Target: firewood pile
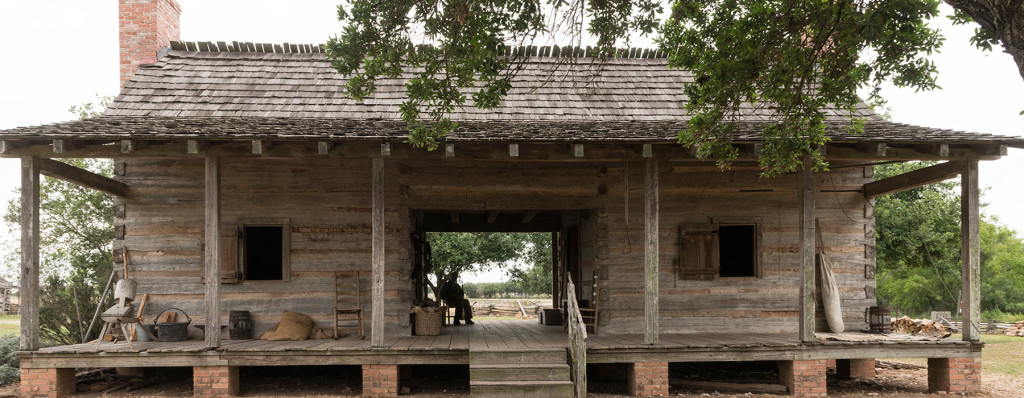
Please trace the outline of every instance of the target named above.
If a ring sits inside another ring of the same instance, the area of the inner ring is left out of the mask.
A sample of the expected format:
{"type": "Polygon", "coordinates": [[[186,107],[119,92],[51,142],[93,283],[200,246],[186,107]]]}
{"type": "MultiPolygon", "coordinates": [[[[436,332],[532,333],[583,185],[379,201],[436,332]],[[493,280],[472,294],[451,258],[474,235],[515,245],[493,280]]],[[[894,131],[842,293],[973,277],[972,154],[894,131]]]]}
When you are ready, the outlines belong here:
{"type": "Polygon", "coordinates": [[[907,316],[892,320],[892,329],[893,333],[912,334],[919,334],[933,336],[939,336],[946,337],[951,334],[941,323],[926,319],[912,319],[907,316]]]}
{"type": "Polygon", "coordinates": [[[1004,335],[1013,336],[1024,337],[1024,321],[1018,321],[1014,324],[1004,332],[1004,335]]]}

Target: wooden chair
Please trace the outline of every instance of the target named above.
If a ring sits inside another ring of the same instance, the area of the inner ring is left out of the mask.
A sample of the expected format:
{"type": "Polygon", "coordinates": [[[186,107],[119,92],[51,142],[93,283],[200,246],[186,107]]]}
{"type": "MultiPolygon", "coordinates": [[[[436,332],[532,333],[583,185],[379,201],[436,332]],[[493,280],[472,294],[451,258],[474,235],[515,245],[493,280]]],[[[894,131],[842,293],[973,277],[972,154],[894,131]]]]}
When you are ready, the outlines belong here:
{"type": "Polygon", "coordinates": [[[583,322],[589,333],[597,334],[598,324],[598,304],[599,282],[599,274],[595,271],[593,275],[592,297],[590,303],[590,308],[580,308],[580,312],[582,317],[583,322]]]}
{"type": "Polygon", "coordinates": [[[334,338],[339,338],[339,330],[350,330],[357,331],[360,338],[365,338],[363,317],[364,309],[361,303],[361,271],[340,271],[335,273],[335,290],[336,294],[335,309],[334,338]]]}

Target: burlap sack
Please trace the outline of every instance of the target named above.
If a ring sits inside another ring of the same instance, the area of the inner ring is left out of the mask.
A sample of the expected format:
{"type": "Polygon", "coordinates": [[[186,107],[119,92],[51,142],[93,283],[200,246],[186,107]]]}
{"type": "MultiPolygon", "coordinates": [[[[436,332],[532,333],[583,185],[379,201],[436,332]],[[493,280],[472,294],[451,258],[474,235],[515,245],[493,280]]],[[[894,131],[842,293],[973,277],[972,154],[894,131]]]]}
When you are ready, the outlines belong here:
{"type": "Polygon", "coordinates": [[[313,328],[313,321],[309,316],[299,313],[285,310],[282,314],[281,320],[272,332],[264,333],[261,339],[276,341],[283,341],[287,340],[294,341],[304,340],[308,338],[313,328]]]}

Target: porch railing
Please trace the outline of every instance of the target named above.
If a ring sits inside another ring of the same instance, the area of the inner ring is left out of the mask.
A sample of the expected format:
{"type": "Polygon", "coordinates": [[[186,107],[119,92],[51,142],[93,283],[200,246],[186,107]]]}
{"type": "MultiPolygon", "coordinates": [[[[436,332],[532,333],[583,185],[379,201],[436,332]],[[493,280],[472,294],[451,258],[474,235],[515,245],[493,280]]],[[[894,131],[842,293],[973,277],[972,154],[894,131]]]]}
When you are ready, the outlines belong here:
{"type": "Polygon", "coordinates": [[[586,343],[588,338],[586,328],[584,324],[574,292],[576,291],[575,287],[570,277],[567,281],[568,303],[567,320],[569,341],[570,367],[571,376],[574,383],[575,394],[576,398],[584,398],[586,395],[586,343]]]}

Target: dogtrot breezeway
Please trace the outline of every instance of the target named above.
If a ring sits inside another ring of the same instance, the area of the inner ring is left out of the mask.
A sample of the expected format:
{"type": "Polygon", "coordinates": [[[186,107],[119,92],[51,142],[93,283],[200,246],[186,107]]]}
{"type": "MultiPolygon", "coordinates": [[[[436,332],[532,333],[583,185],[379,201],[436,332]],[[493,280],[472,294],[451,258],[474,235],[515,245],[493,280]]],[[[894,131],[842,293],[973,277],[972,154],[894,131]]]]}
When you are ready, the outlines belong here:
{"type": "MultiPolygon", "coordinates": [[[[501,320],[479,320],[475,325],[445,326],[439,336],[398,336],[386,338],[384,347],[372,348],[369,340],[353,336],[332,340],[280,341],[250,340],[225,340],[217,349],[207,349],[203,341],[110,343],[57,346],[21,354],[22,368],[58,385],[74,381],[74,370],[60,368],[71,362],[77,367],[192,367],[196,396],[217,390],[216,385],[226,383],[237,391],[239,366],[361,365],[363,370],[363,395],[398,394],[400,369],[406,365],[469,365],[473,395],[487,396],[486,392],[510,383],[528,383],[536,388],[538,396],[563,396],[572,392],[572,382],[568,380],[568,338],[562,326],[549,326],[531,321],[501,320]],[[516,380],[524,375],[535,380],[516,380]],[[558,391],[548,395],[544,391],[558,391]]],[[[804,343],[794,334],[708,333],[661,334],[657,345],[646,345],[643,334],[591,334],[586,342],[587,364],[627,364],[630,391],[636,395],[658,389],[668,394],[668,365],[675,362],[724,362],[778,361],[780,384],[786,385],[792,395],[800,389],[825,388],[826,360],[838,358],[837,365],[841,374],[852,377],[873,377],[875,358],[929,358],[930,390],[945,390],[958,381],[959,369],[980,365],[981,345],[954,339],[929,339],[898,335],[871,335],[859,333],[829,334],[819,333],[814,342],[804,343]]]]}

